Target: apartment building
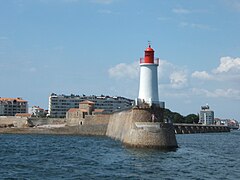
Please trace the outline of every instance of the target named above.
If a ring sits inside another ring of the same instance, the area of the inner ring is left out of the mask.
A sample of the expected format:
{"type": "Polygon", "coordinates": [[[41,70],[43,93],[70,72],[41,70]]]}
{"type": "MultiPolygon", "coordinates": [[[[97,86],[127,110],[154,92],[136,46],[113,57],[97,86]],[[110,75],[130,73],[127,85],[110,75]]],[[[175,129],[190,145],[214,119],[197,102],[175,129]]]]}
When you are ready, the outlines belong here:
{"type": "Polygon", "coordinates": [[[214,124],[214,111],[209,109],[211,108],[207,105],[206,106],[202,106],[200,111],[199,118],[199,123],[206,125],[214,124]]]}
{"type": "Polygon", "coordinates": [[[89,96],[81,95],[83,96],[71,94],[72,95],[58,95],[54,93],[52,93],[49,97],[49,112],[48,116],[53,117],[63,118],[66,117],[66,112],[71,108],[79,108],[79,103],[86,100],[91,101],[95,103],[95,108],[98,109],[103,109],[105,114],[106,113],[110,113],[123,110],[124,109],[129,108],[133,106],[134,100],[129,99],[124,97],[116,96],[105,96],[103,95],[99,96],[91,95],[93,96],[89,96]]]}
{"type": "Polygon", "coordinates": [[[28,111],[28,101],[24,100],[21,98],[0,98],[0,116],[15,116],[16,114],[23,113],[27,113],[28,111]]]}
{"type": "Polygon", "coordinates": [[[44,117],[45,115],[45,110],[44,109],[39,107],[40,106],[31,106],[33,107],[29,108],[29,114],[31,114],[31,116],[38,117],[44,117]]]}

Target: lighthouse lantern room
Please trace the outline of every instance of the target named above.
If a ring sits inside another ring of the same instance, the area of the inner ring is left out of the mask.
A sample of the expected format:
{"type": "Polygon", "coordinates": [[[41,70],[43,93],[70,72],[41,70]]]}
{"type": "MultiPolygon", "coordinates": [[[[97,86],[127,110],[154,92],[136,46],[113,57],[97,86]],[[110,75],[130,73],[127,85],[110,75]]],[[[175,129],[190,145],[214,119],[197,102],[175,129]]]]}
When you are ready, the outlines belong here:
{"type": "Polygon", "coordinates": [[[159,102],[158,87],[158,74],[159,58],[154,59],[154,51],[151,46],[149,43],[149,46],[145,49],[145,54],[144,58],[140,58],[140,78],[139,91],[139,95],[136,103],[139,105],[143,103],[146,103],[150,105],[151,107],[154,103],[155,106],[159,106],[163,108],[164,104],[165,103],[159,102]]]}

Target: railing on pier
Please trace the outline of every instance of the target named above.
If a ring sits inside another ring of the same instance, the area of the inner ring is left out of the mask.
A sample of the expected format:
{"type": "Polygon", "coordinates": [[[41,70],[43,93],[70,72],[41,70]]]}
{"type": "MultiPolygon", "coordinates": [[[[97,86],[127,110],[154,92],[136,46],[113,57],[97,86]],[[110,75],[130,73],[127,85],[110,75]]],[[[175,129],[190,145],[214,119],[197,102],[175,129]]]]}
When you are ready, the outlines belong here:
{"type": "Polygon", "coordinates": [[[228,126],[212,125],[193,124],[186,124],[174,123],[173,125],[175,129],[175,133],[178,134],[182,134],[199,133],[211,133],[226,132],[230,132],[230,128],[228,126]]]}

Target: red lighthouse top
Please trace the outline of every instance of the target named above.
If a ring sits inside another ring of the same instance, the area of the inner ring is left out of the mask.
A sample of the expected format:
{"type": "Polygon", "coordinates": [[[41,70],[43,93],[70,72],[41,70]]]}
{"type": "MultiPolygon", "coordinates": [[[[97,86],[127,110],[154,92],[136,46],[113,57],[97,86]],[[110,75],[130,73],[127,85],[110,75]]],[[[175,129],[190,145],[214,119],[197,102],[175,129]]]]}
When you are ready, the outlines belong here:
{"type": "Polygon", "coordinates": [[[147,49],[146,47],[145,53],[147,51],[153,51],[154,52],[153,48],[152,50],[150,43],[147,49]]]}
{"type": "Polygon", "coordinates": [[[154,63],[154,50],[152,49],[150,43],[149,46],[146,48],[145,53],[144,59],[143,63],[154,63]]]}
{"type": "Polygon", "coordinates": [[[145,50],[145,54],[144,58],[140,58],[140,64],[144,64],[145,63],[150,64],[154,64],[158,65],[159,63],[159,58],[155,59],[154,58],[154,50],[155,49],[151,48],[151,44],[149,44],[147,48],[145,50]]]}

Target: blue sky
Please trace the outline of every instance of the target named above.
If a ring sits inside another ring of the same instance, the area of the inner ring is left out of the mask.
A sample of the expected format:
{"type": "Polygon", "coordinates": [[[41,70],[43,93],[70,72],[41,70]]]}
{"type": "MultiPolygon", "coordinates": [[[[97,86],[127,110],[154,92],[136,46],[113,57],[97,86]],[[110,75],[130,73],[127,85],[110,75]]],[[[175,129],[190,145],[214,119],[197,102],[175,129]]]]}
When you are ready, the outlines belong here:
{"type": "Polygon", "coordinates": [[[138,95],[139,71],[139,58],[143,56],[148,41],[150,40],[155,51],[155,56],[160,58],[159,77],[159,90],[160,100],[166,102],[166,107],[185,115],[199,112],[201,106],[207,103],[215,112],[215,116],[221,118],[233,118],[240,120],[240,28],[240,0],[234,0],[155,0],[149,1],[127,0],[0,0],[0,78],[1,82],[0,97],[21,97],[29,101],[29,105],[38,105],[44,108],[48,107],[48,96],[53,92],[60,94],[117,95],[135,99],[138,95]]]}

